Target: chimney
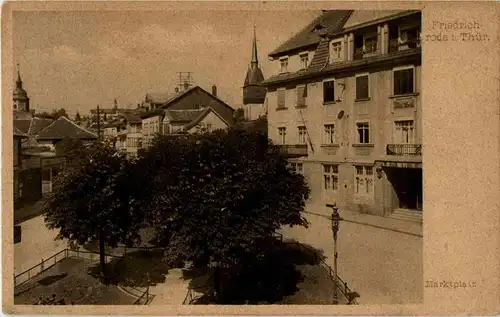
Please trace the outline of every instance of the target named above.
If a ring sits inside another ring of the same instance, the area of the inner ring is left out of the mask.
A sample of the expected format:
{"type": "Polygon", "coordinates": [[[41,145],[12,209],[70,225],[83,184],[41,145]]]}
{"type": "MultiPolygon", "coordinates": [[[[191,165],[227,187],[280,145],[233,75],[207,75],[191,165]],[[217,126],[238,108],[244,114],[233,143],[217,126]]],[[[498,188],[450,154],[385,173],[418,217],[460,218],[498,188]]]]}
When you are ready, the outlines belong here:
{"type": "Polygon", "coordinates": [[[214,84],[212,87],[212,94],[213,96],[217,97],[217,86],[214,84]]]}

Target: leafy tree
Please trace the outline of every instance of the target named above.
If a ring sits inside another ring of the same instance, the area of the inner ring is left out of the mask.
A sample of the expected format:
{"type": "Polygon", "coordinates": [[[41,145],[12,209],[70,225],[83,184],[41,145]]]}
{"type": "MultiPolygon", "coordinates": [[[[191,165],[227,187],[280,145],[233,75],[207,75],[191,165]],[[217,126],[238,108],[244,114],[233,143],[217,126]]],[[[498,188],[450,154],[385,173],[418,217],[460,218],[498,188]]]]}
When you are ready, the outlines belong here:
{"type": "Polygon", "coordinates": [[[78,123],[82,121],[80,120],[82,120],[80,115],[78,111],[75,116],[75,122],[79,122],[78,123]]]}
{"type": "Polygon", "coordinates": [[[57,119],[63,116],[69,118],[69,117],[65,109],[63,108],[59,108],[61,109],[54,109],[50,115],[56,119],[57,119]]]}
{"type": "Polygon", "coordinates": [[[35,115],[36,117],[45,118],[54,119],[54,117],[50,114],[48,112],[44,111],[45,112],[37,113],[35,115]]]}
{"type": "Polygon", "coordinates": [[[236,130],[218,130],[208,134],[196,134],[178,138],[163,136],[155,138],[152,147],[141,153],[136,167],[143,171],[139,194],[142,198],[146,218],[166,243],[167,249],[166,257],[170,259],[192,262],[196,267],[205,266],[214,267],[214,279],[215,293],[220,294],[220,276],[231,269],[264,255],[276,231],[285,225],[296,225],[307,226],[307,221],[301,215],[309,194],[309,189],[303,177],[291,171],[286,160],[280,153],[278,147],[274,145],[262,134],[236,130]]]}
{"type": "Polygon", "coordinates": [[[133,202],[130,183],[134,183],[134,173],[135,169],[131,167],[131,163],[127,161],[112,148],[100,142],[94,142],[82,146],[78,156],[78,164],[73,164],[56,177],[53,191],[45,200],[42,208],[45,215],[46,226],[51,229],[59,229],[59,238],[67,238],[72,245],[82,245],[94,240],[99,240],[101,274],[105,279],[105,244],[115,248],[118,243],[124,243],[128,245],[140,239],[138,233],[138,226],[142,220],[139,207],[133,202]]]}
{"type": "Polygon", "coordinates": [[[234,113],[234,117],[236,122],[240,122],[245,120],[245,114],[243,108],[237,108],[234,113]]]}

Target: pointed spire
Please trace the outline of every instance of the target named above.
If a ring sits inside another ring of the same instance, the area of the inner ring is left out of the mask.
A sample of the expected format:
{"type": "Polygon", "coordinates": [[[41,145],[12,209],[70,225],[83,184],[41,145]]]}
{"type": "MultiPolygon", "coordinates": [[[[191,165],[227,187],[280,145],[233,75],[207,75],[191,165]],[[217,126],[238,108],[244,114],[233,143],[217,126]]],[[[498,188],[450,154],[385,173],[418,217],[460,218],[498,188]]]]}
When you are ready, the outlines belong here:
{"type": "Polygon", "coordinates": [[[19,63],[17,63],[17,78],[16,82],[17,86],[22,87],[22,82],[21,78],[20,71],[19,63]]]}
{"type": "Polygon", "coordinates": [[[254,24],[254,36],[253,41],[252,56],[251,63],[257,65],[258,65],[258,57],[257,50],[256,33],[256,28],[254,24]]]}

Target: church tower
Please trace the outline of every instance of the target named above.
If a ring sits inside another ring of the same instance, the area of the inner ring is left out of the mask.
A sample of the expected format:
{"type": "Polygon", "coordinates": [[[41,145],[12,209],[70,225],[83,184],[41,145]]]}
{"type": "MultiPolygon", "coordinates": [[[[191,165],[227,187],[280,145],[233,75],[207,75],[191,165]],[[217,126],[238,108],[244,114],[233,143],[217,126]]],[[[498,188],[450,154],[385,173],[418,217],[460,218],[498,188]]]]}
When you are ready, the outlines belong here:
{"type": "Polygon", "coordinates": [[[266,110],[264,106],[266,95],[266,88],[260,85],[264,81],[264,77],[260,68],[258,60],[257,47],[255,28],[254,26],[254,34],[252,50],[251,62],[247,72],[243,88],[243,107],[245,114],[245,120],[254,120],[266,114],[266,110]]]}
{"type": "Polygon", "coordinates": [[[13,92],[13,110],[16,111],[28,112],[30,111],[29,106],[29,99],[27,95],[27,93],[23,88],[23,82],[22,82],[20,73],[19,68],[19,64],[17,64],[17,75],[16,86],[13,92]]]}

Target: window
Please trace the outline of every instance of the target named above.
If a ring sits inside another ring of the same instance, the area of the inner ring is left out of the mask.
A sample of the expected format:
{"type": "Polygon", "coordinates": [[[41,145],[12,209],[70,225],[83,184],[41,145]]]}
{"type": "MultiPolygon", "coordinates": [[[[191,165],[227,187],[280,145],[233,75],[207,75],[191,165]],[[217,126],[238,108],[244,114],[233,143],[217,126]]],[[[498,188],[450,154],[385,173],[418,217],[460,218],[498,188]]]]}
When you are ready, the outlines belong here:
{"type": "Polygon", "coordinates": [[[323,165],[324,183],[324,189],[327,190],[337,191],[338,189],[338,165],[323,165]]]}
{"type": "Polygon", "coordinates": [[[407,69],[393,70],[394,86],[394,95],[409,94],[414,93],[414,68],[405,68],[407,69]]]}
{"type": "Polygon", "coordinates": [[[288,72],[288,58],[282,58],[284,59],[280,59],[280,71],[281,73],[285,73],[288,72]]]}
{"type": "Polygon", "coordinates": [[[364,52],[365,54],[376,53],[377,51],[377,35],[375,34],[371,35],[368,35],[364,37],[364,52]]]}
{"type": "Polygon", "coordinates": [[[343,60],[342,43],[341,41],[336,41],[331,43],[331,62],[340,61],[342,61],[343,60]]]}
{"type": "Polygon", "coordinates": [[[399,44],[404,46],[400,46],[400,49],[405,49],[404,45],[407,45],[407,48],[416,48],[419,44],[419,39],[420,27],[416,25],[414,26],[399,27],[399,44]]]}
{"type": "Polygon", "coordinates": [[[206,126],[206,128],[207,132],[211,132],[212,130],[212,124],[210,123],[209,122],[206,126]]]}
{"type": "Polygon", "coordinates": [[[373,187],[373,167],[369,166],[355,166],[355,194],[371,194],[374,192],[373,187]]]}
{"type": "Polygon", "coordinates": [[[308,67],[308,63],[309,59],[308,53],[303,53],[305,54],[301,54],[300,57],[301,69],[304,69],[308,67]]]}
{"type": "Polygon", "coordinates": [[[290,163],[290,165],[293,171],[297,173],[302,174],[303,170],[303,164],[301,163],[290,163]]]}
{"type": "Polygon", "coordinates": [[[277,108],[280,109],[285,108],[286,93],[285,89],[281,89],[277,90],[277,98],[278,100],[277,104],[277,108]]]}
{"type": "Polygon", "coordinates": [[[363,74],[365,75],[360,75],[356,76],[356,99],[368,99],[369,97],[369,75],[367,74],[363,74]]]}
{"type": "Polygon", "coordinates": [[[328,144],[334,144],[334,125],[332,124],[326,124],[328,125],[324,125],[325,139],[325,143],[328,144]]]}
{"type": "Polygon", "coordinates": [[[334,80],[329,80],[331,81],[327,81],[323,82],[323,101],[324,103],[333,102],[335,101],[335,91],[334,84],[335,84],[334,80]]]}
{"type": "Polygon", "coordinates": [[[306,144],[306,135],[307,131],[305,126],[299,126],[298,129],[298,136],[299,144],[306,144]]]}
{"type": "Polygon", "coordinates": [[[306,106],[307,92],[307,85],[301,85],[296,87],[297,95],[297,106],[306,106]]]}
{"type": "Polygon", "coordinates": [[[363,144],[370,143],[369,130],[369,123],[357,123],[358,139],[358,143],[363,144]]]}
{"type": "Polygon", "coordinates": [[[399,144],[412,144],[414,141],[414,124],[413,120],[407,120],[405,121],[396,121],[395,124],[396,132],[396,136],[395,134],[396,139],[395,141],[399,144]]]}
{"type": "Polygon", "coordinates": [[[282,144],[286,144],[286,128],[284,127],[280,127],[279,129],[278,127],[279,139],[281,143],[282,144]]]}

